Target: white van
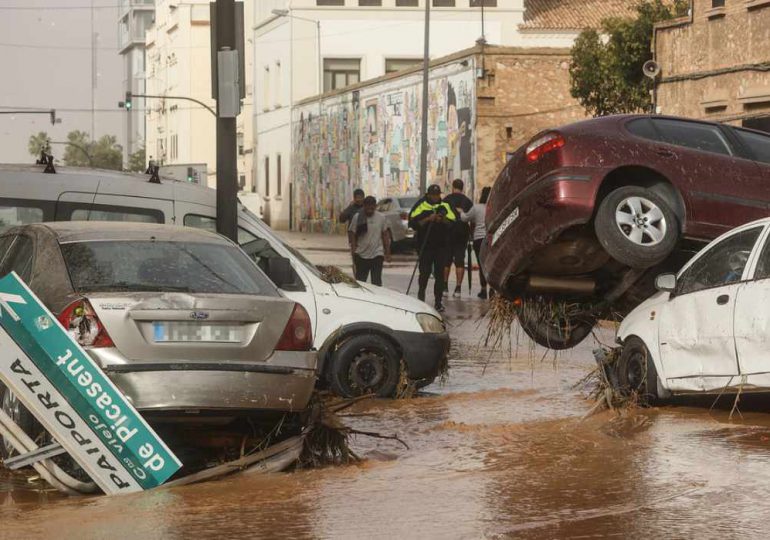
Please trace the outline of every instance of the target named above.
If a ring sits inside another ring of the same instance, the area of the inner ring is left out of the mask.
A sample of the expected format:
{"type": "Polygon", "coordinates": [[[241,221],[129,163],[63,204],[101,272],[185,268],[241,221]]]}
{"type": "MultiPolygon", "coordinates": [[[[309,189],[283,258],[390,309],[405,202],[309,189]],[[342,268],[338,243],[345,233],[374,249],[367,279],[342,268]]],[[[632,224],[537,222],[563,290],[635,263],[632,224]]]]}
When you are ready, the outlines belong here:
{"type": "MultiPolygon", "coordinates": [[[[430,384],[446,365],[449,340],[442,318],[434,309],[416,299],[388,289],[360,283],[331,283],[301,254],[278,238],[264,222],[239,204],[239,244],[271,278],[287,297],[301,303],[311,316],[315,345],[319,352],[319,380],[330,385],[334,392],[346,396],[374,393],[384,397],[395,395],[404,368],[406,377],[420,387],[430,384]]],[[[162,178],[160,183],[150,183],[149,176],[113,171],[60,167],[53,173],[44,173],[42,165],[0,165],[0,231],[12,226],[34,222],[75,220],[152,222],[174,224],[215,230],[216,190],[162,178]]]]}

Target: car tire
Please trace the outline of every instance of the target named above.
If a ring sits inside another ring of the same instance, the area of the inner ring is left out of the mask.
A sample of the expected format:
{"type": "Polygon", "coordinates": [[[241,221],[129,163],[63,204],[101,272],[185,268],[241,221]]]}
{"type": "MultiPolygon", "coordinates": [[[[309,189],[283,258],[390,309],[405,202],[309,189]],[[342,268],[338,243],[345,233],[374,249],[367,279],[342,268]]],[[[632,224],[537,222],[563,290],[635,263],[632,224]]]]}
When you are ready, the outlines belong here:
{"type": "Polygon", "coordinates": [[[584,340],[591,332],[597,321],[596,317],[588,313],[569,317],[553,317],[538,309],[518,308],[517,317],[522,330],[538,345],[555,350],[563,350],[572,348],[584,340]]]}
{"type": "Polygon", "coordinates": [[[630,337],[625,342],[616,366],[617,379],[620,392],[627,397],[636,393],[640,404],[651,405],[659,401],[659,383],[657,371],[651,356],[644,342],[636,337],[630,337]]]}
{"type": "Polygon", "coordinates": [[[331,389],[336,394],[343,397],[354,397],[372,393],[380,397],[393,397],[400,377],[400,356],[390,342],[383,337],[373,334],[354,335],[339,345],[331,356],[330,369],[328,373],[328,378],[331,389]]]}
{"type": "MultiPolygon", "coordinates": [[[[28,435],[34,440],[43,430],[42,426],[38,423],[36,419],[24,406],[13,393],[10,389],[0,383],[0,406],[3,412],[8,416],[28,435]]],[[[0,447],[0,456],[4,460],[12,456],[15,452],[15,448],[5,439],[0,437],[1,442],[0,447]]]]}
{"type": "Polygon", "coordinates": [[[602,246],[612,258],[621,263],[636,269],[645,269],[662,262],[673,250],[679,239],[679,224],[677,216],[666,201],[652,190],[638,186],[625,186],[610,192],[599,205],[594,223],[596,235],[602,246]]]}

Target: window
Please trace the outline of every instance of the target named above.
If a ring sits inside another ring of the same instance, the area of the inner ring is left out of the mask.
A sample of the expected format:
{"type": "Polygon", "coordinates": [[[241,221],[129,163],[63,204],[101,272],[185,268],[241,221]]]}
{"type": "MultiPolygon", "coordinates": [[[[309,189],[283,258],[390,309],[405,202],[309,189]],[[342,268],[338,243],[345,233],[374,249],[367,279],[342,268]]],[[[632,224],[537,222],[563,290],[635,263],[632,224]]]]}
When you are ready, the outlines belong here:
{"type": "Polygon", "coordinates": [[[238,155],[244,155],[244,137],[243,133],[237,133],[237,137],[238,155]]]}
{"type": "Polygon", "coordinates": [[[396,6],[399,7],[418,7],[419,5],[419,0],[396,0],[396,6]]]}
{"type": "Polygon", "coordinates": [[[265,111],[269,109],[270,103],[270,70],[269,66],[265,66],[264,69],[263,97],[263,103],[262,107],[265,111]]]}
{"type": "Polygon", "coordinates": [[[714,287],[726,285],[740,281],[750,254],[762,230],[762,227],[755,227],[731,236],[711,247],[698,258],[678,279],[677,294],[686,294],[714,287]]]}
{"type": "MultiPolygon", "coordinates": [[[[40,208],[16,206],[6,206],[4,202],[0,200],[0,233],[12,227],[29,223],[41,222],[44,221],[44,211],[40,208]]],[[[0,257],[3,255],[0,251],[0,257]]]]}
{"type": "Polygon", "coordinates": [[[316,0],[316,5],[319,6],[344,6],[345,4],[345,0],[316,0]]]}
{"type": "Polygon", "coordinates": [[[270,194],[270,186],[269,163],[269,157],[265,157],[264,162],[264,171],[265,187],[264,196],[269,198],[270,194]]]}
{"type": "Polygon", "coordinates": [[[23,281],[28,282],[31,276],[34,248],[32,240],[26,236],[16,235],[16,240],[12,245],[0,268],[0,276],[4,276],[14,270],[23,281]]]}
{"type": "Polygon", "coordinates": [[[360,59],[324,59],[324,92],[342,88],[359,82],[360,78],[360,59]]]}
{"type": "Polygon", "coordinates": [[[765,132],[770,133],[770,117],[764,117],[762,118],[750,118],[742,120],[742,126],[746,128],[752,129],[765,132]]]}
{"type": "Polygon", "coordinates": [[[735,132],[739,138],[751,152],[754,159],[762,163],[770,164],[770,135],[767,136],[752,132],[739,129],[735,129],[735,132]]]}
{"type": "Polygon", "coordinates": [[[420,65],[423,63],[423,59],[385,59],[385,72],[390,73],[399,71],[420,65]]]}
{"type": "Polygon", "coordinates": [[[382,0],[358,0],[358,5],[361,6],[381,6],[382,4],[382,0]]]}
{"type": "Polygon", "coordinates": [[[626,125],[626,129],[633,134],[646,139],[655,140],[659,140],[659,136],[649,118],[643,118],[630,121],[626,125]]]}
{"type": "Polygon", "coordinates": [[[712,8],[717,8],[724,7],[725,5],[725,0],[711,0],[712,8]]]}
{"type": "Polygon", "coordinates": [[[77,292],[94,291],[175,291],[195,293],[269,295],[274,297],[277,293],[267,278],[255,268],[241,250],[229,244],[207,242],[155,241],[133,241],[118,241],[79,242],[63,244],[61,248],[73,287],[77,292]]]}
{"type": "MultiPolygon", "coordinates": [[[[183,225],[216,233],[217,232],[216,223],[216,219],[211,217],[192,214],[186,214],[183,220],[183,225]]],[[[256,237],[244,229],[240,227],[238,229],[238,241],[239,245],[249,242],[257,238],[256,237]]]]}
{"type": "MultiPolygon", "coordinates": [[[[107,207],[100,205],[78,205],[78,207],[72,209],[69,215],[69,221],[101,221],[124,222],[157,223],[163,223],[164,221],[162,212],[154,210],[136,209],[127,209],[115,207],[107,207]]],[[[66,217],[66,209],[63,212],[66,217]]]]}
{"type": "Polygon", "coordinates": [[[173,161],[178,159],[178,135],[173,133],[170,137],[170,142],[169,146],[170,150],[170,159],[173,161]]]}
{"type": "Polygon", "coordinates": [[[482,5],[485,7],[497,7],[497,0],[470,0],[470,7],[482,7],[482,5]]]}
{"type": "Polygon", "coordinates": [[[240,175],[239,178],[239,189],[242,190],[245,188],[246,180],[246,176],[244,175],[240,175]]]}
{"type": "Polygon", "coordinates": [[[277,181],[276,190],[276,196],[279,197],[282,195],[282,159],[280,154],[278,154],[276,160],[276,183],[277,181]]]}
{"type": "Polygon", "coordinates": [[[660,133],[664,142],[701,151],[726,155],[731,155],[731,151],[719,127],[702,123],[663,119],[654,119],[653,123],[660,133]]]}
{"type": "Polygon", "coordinates": [[[433,0],[433,4],[432,2],[433,7],[454,7],[455,5],[455,0],[433,0]]]}
{"type": "Polygon", "coordinates": [[[275,66],[275,71],[274,75],[275,85],[273,100],[274,100],[274,107],[278,109],[281,105],[281,87],[282,83],[281,66],[280,61],[276,61],[275,66]]]}

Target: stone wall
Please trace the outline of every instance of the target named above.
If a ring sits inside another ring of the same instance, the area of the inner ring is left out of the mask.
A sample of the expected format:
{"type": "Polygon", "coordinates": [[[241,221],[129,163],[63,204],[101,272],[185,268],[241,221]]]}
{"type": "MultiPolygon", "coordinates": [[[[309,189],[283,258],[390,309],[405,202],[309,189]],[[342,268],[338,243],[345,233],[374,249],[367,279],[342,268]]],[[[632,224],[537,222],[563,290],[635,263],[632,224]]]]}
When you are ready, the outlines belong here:
{"type": "Polygon", "coordinates": [[[712,9],[711,0],[694,0],[692,16],[656,28],[654,49],[656,61],[661,65],[661,78],[658,83],[657,103],[662,113],[739,124],[770,115],[770,0],[728,0],[722,9],[712,9]]]}

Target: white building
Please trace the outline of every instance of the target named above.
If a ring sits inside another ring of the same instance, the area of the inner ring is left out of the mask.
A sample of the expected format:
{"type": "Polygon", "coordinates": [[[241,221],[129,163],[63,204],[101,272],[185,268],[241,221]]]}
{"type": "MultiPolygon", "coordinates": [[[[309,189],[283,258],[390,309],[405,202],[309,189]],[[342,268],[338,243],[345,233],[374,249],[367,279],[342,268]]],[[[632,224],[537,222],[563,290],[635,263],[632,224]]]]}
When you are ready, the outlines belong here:
{"type": "MultiPolygon", "coordinates": [[[[216,111],[216,101],[212,98],[211,71],[210,5],[207,0],[187,0],[183,3],[172,0],[156,0],[155,24],[148,29],[146,40],[147,71],[146,76],[147,94],[169,96],[165,99],[148,99],[146,107],[147,129],[147,157],[162,165],[206,163],[208,176],[207,186],[216,187],[216,116],[203,106],[187,100],[174,99],[170,97],[186,97],[196,99],[216,111]]],[[[253,49],[250,42],[248,30],[245,34],[245,83],[246,93],[241,112],[237,119],[239,199],[257,214],[262,212],[253,180],[252,165],[254,152],[252,102],[253,49]]],[[[254,0],[244,2],[244,25],[249,29],[253,14],[254,0]]]]}
{"type": "MultiPolygon", "coordinates": [[[[145,94],[145,41],[147,28],[153,24],[155,5],[154,0],[121,0],[119,6],[118,31],[118,52],[123,58],[123,91],[135,94],[145,94]]],[[[126,131],[126,140],[124,161],[127,162],[130,155],[141,147],[145,142],[146,134],[145,115],[144,111],[145,103],[142,98],[134,98],[132,102],[133,108],[126,112],[124,123],[126,131]]]]}
{"type": "MultiPolygon", "coordinates": [[[[257,145],[257,189],[264,199],[266,220],[278,228],[289,228],[291,183],[289,177],[292,142],[290,125],[292,104],[322,91],[327,92],[408,67],[421,62],[424,44],[424,0],[259,0],[254,29],[255,93],[254,119],[257,145]]],[[[433,0],[431,15],[430,57],[439,57],[473,46],[482,35],[481,3],[485,1],[484,18],[484,36],[487,42],[505,45],[517,44],[519,24],[524,23],[524,0],[433,0]]]]}

